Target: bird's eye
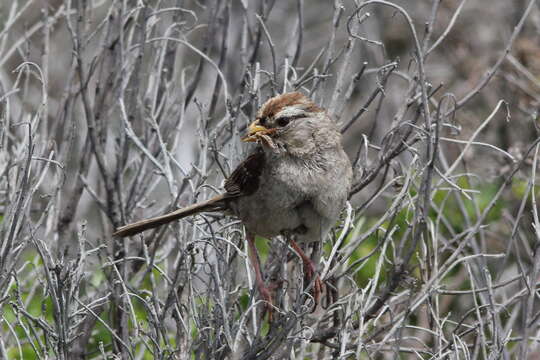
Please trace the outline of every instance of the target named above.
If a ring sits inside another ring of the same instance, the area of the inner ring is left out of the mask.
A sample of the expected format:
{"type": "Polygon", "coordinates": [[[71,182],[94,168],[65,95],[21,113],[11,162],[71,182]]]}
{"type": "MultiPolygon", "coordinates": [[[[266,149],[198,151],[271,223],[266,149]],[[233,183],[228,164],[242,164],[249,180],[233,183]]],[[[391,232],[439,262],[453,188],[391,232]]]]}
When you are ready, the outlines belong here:
{"type": "Polygon", "coordinates": [[[281,127],[283,127],[287,125],[289,123],[290,119],[285,117],[280,117],[282,118],[277,119],[276,124],[281,127]]]}

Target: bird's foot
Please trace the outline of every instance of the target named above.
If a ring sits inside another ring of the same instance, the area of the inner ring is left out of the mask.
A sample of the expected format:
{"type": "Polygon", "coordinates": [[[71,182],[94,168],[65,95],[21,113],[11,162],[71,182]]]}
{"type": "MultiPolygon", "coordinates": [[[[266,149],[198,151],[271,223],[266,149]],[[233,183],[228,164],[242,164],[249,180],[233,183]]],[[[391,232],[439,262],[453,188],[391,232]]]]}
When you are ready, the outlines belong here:
{"type": "Polygon", "coordinates": [[[273,300],[271,288],[266,286],[263,281],[263,283],[259,283],[257,284],[257,288],[261,298],[264,300],[263,314],[262,317],[264,318],[265,315],[268,314],[268,319],[271,323],[273,316],[273,309],[274,305],[273,300]]]}
{"type": "Polygon", "coordinates": [[[308,284],[313,281],[312,293],[314,301],[314,311],[317,307],[324,287],[324,285],[320,277],[316,271],[316,267],[313,261],[309,258],[295,241],[291,240],[290,245],[291,243],[292,248],[296,251],[302,260],[303,264],[304,273],[305,279],[308,284]]]}
{"type": "Polygon", "coordinates": [[[312,294],[314,301],[314,310],[318,306],[320,299],[322,293],[324,288],[324,284],[322,280],[318,274],[317,274],[315,266],[313,262],[309,258],[307,261],[303,259],[304,270],[304,274],[306,281],[309,285],[313,280],[312,294]]]}

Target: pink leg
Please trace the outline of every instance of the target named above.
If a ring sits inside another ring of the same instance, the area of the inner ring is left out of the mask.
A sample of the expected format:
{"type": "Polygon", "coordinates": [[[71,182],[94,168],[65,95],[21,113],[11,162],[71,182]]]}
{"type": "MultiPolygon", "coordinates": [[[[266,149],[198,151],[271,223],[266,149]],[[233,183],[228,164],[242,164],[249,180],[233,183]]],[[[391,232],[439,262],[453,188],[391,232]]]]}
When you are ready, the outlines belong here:
{"type": "Polygon", "coordinates": [[[304,273],[308,281],[310,281],[315,277],[314,281],[313,292],[314,299],[315,303],[315,308],[319,302],[323,287],[323,283],[318,274],[316,274],[316,267],[312,260],[307,256],[295,241],[292,238],[290,241],[291,246],[298,254],[301,258],[303,262],[304,269],[304,273]]]}
{"type": "Polygon", "coordinates": [[[267,310],[269,314],[269,319],[271,322],[272,316],[272,307],[273,301],[270,292],[268,288],[265,284],[262,276],[260,263],[257,249],[255,245],[255,235],[248,233],[247,237],[249,248],[249,257],[255,271],[256,280],[256,284],[259,292],[261,296],[267,303],[265,310],[267,310]]]}

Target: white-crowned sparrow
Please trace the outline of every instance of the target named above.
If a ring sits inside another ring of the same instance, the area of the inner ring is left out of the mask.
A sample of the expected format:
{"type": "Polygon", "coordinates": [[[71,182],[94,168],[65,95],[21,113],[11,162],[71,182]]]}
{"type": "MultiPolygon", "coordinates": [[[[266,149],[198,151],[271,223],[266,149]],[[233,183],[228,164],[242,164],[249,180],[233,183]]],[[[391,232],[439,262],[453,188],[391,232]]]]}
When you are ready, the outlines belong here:
{"type": "MultiPolygon", "coordinates": [[[[113,235],[120,236],[129,236],[199,212],[228,211],[241,219],[247,231],[251,258],[255,270],[257,283],[260,293],[268,301],[272,300],[264,284],[254,242],[254,234],[269,238],[285,234],[291,237],[291,245],[301,256],[307,276],[312,277],[315,271],[312,261],[304,254],[295,241],[302,242],[322,241],[336,221],[346,202],[351,185],[352,171],[350,162],[342,147],[340,131],[325,111],[299,92],[291,92],[271,98],[261,107],[254,122],[249,126],[248,136],[242,140],[259,143],[255,151],[240,164],[225,182],[223,194],[206,201],[186,207],[165,215],[120,227],[113,235]]],[[[314,288],[316,299],[320,292],[322,284],[317,277],[314,288]]]]}

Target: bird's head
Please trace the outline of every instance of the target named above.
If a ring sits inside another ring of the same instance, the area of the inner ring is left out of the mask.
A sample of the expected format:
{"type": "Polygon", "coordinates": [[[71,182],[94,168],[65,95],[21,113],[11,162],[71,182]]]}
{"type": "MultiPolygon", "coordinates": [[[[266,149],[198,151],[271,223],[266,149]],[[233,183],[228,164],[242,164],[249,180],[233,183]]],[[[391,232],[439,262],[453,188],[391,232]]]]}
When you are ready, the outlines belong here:
{"type": "Polygon", "coordinates": [[[316,105],[308,98],[299,92],[292,92],[276,96],[265,102],[258,112],[256,119],[248,128],[248,135],[242,140],[248,142],[260,142],[266,148],[276,151],[284,150],[295,155],[309,154],[314,148],[315,142],[324,147],[328,142],[339,143],[340,137],[334,124],[323,109],[316,105]]]}

